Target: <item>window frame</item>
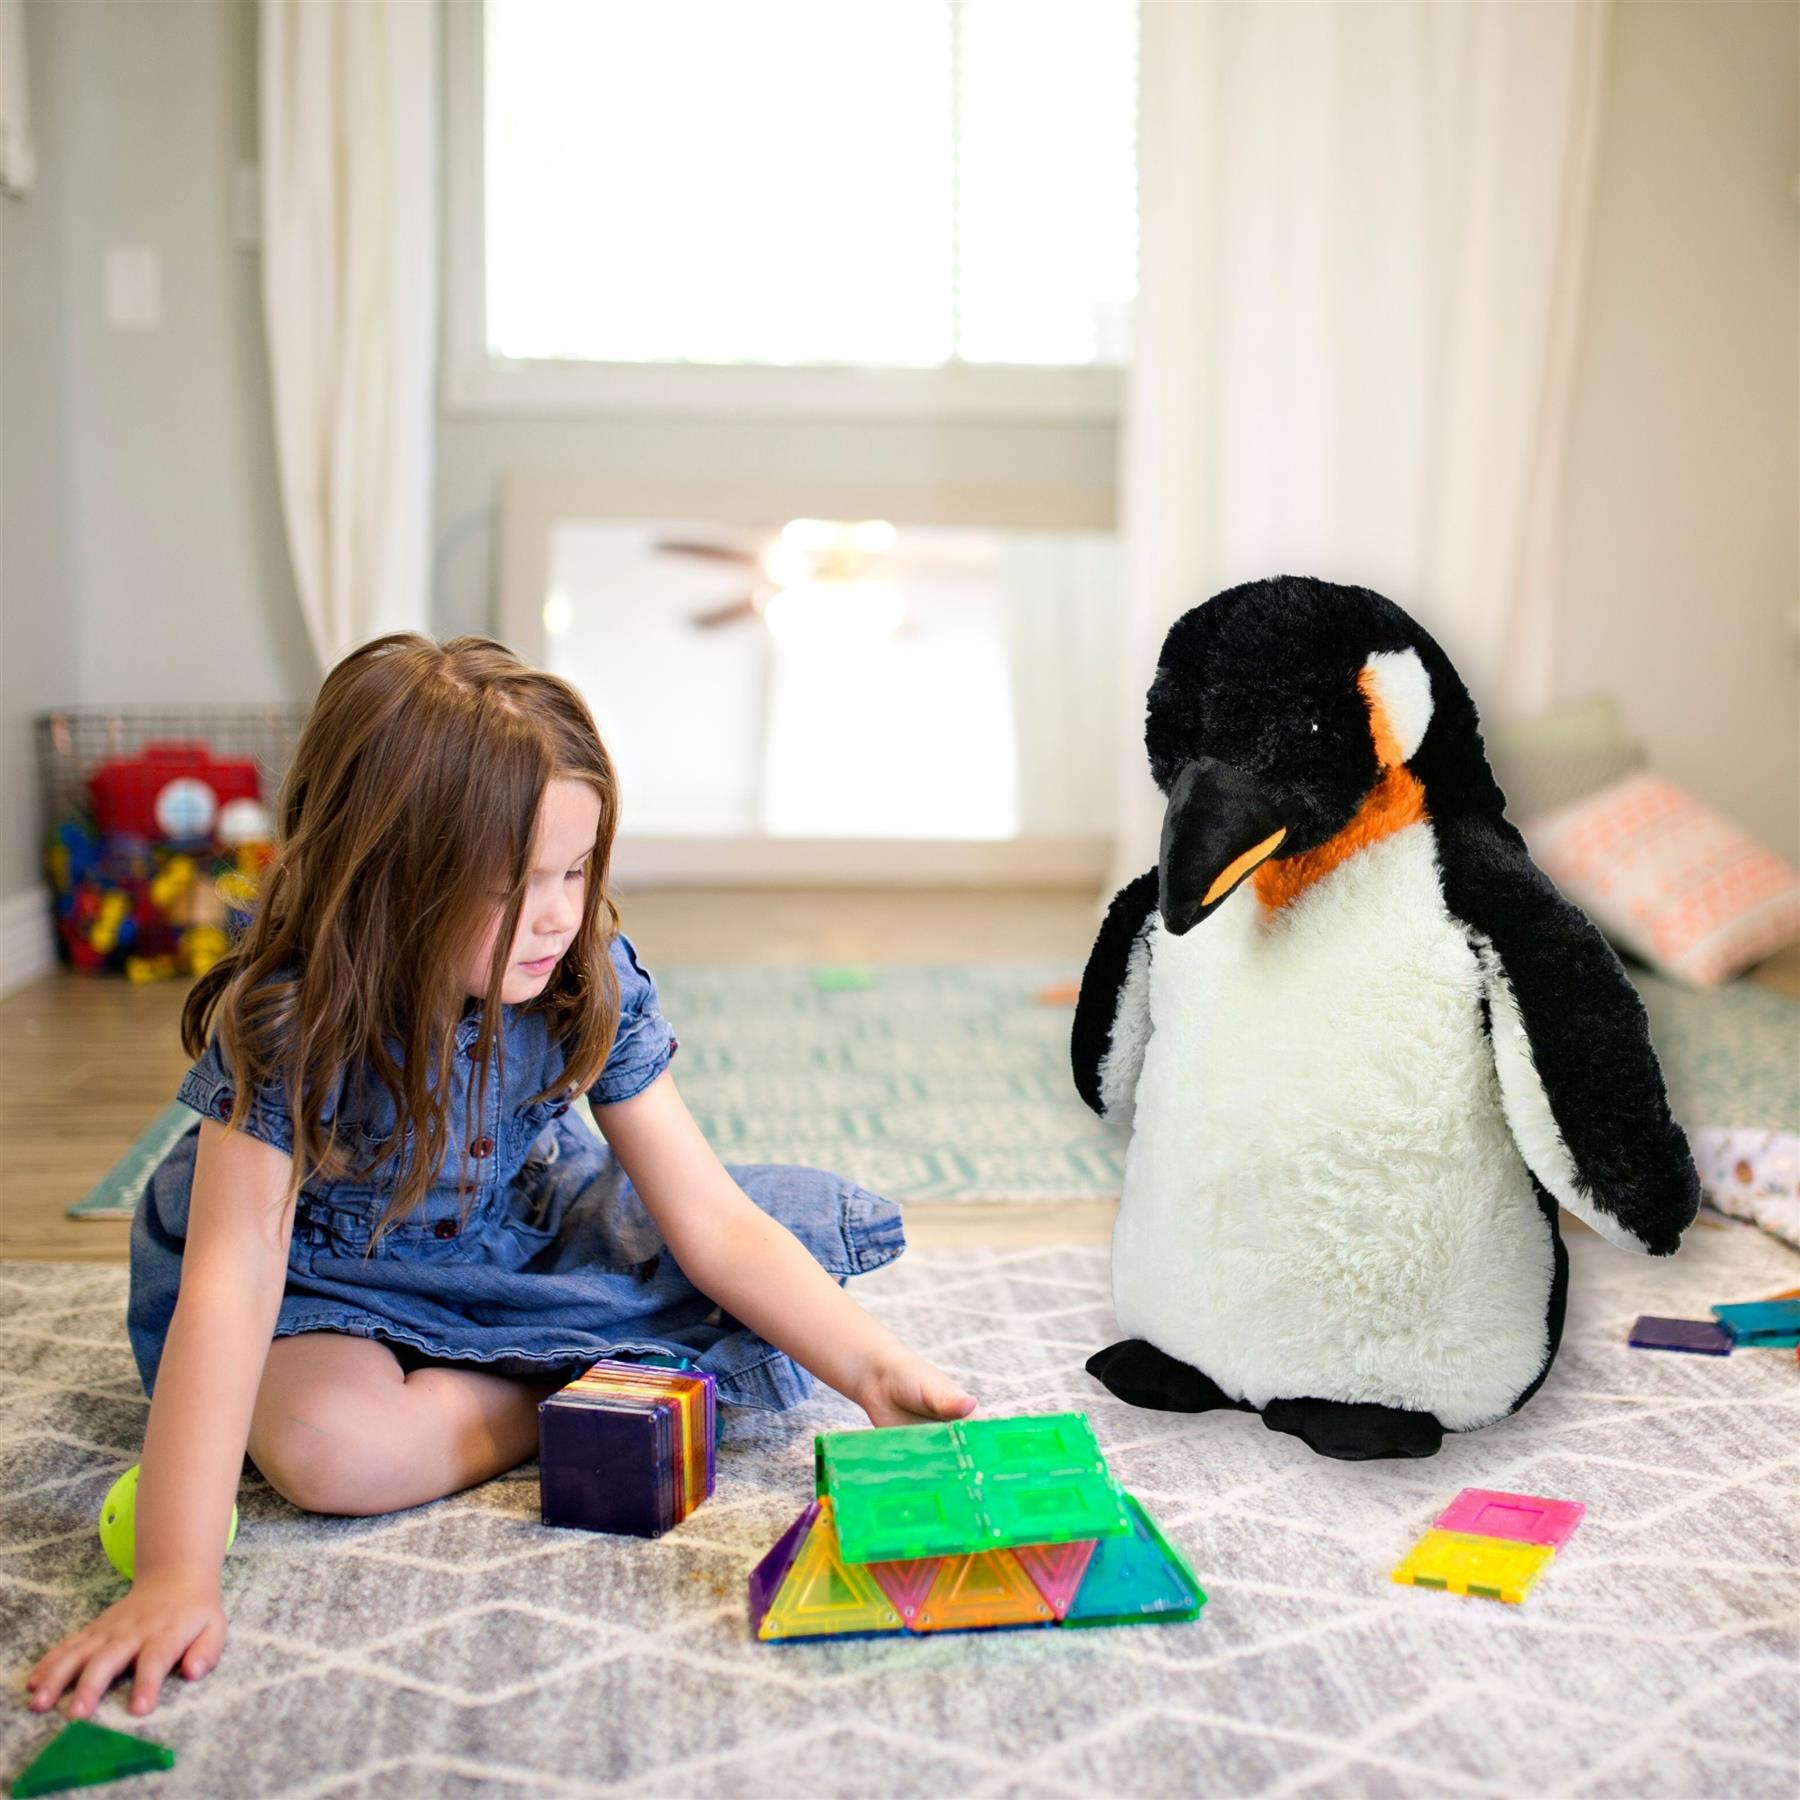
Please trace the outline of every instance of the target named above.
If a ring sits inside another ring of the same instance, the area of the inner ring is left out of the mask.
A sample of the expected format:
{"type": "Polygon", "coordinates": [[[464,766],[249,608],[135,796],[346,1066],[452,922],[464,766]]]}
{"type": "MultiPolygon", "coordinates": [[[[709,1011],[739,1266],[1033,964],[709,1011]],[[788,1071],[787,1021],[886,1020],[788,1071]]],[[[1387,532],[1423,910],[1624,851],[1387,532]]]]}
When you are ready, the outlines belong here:
{"type": "Polygon", "coordinates": [[[953,363],[931,368],[623,363],[495,357],[488,351],[485,310],[485,151],[484,60],[486,0],[461,0],[446,10],[444,41],[444,283],[440,356],[440,405],[447,415],[469,417],[649,417],[1059,420],[1113,423],[1120,417],[1126,370],[1121,367],[1065,367],[953,363]]]}

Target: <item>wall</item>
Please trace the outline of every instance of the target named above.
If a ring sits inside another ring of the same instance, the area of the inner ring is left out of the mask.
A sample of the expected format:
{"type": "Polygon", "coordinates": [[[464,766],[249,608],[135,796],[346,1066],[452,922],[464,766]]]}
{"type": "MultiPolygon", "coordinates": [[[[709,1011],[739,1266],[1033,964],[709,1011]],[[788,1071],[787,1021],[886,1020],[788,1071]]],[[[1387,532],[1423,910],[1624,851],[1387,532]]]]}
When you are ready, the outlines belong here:
{"type": "MultiPolygon", "coordinates": [[[[291,589],[276,493],[254,255],[231,241],[232,170],[255,155],[255,6],[206,0],[28,0],[27,23],[40,178],[32,197],[0,205],[0,903],[36,880],[26,719],[52,703],[304,698],[318,678],[291,589]],[[165,326],[155,333],[110,333],[100,321],[100,252],[116,241],[159,244],[164,256],[165,326]]],[[[1559,684],[1568,695],[1611,687],[1660,764],[1800,859],[1800,712],[1793,613],[1800,587],[1796,202],[1800,14],[1784,1],[1651,5],[1615,7],[1608,112],[1570,458],[1559,684]]],[[[1105,487],[1112,482],[1113,433],[1089,426],[524,421],[444,417],[439,434],[437,624],[443,631],[486,628],[492,620],[492,507],[498,474],[511,468],[631,474],[896,474],[904,481],[1016,478],[1105,487]]]]}
{"type": "Polygon", "coordinates": [[[236,703],[305,698],[318,678],[292,589],[278,507],[258,290],[259,258],[232,240],[232,172],[256,156],[255,6],[174,0],[29,0],[26,32],[40,183],[26,200],[0,201],[6,275],[0,306],[0,591],[4,607],[5,836],[0,846],[0,899],[35,881],[35,825],[19,798],[30,790],[24,719],[53,704],[236,703]],[[164,324],[154,331],[111,331],[102,320],[101,268],[105,245],[154,244],[161,252],[164,324]]]}
{"type": "Polygon", "coordinates": [[[1564,696],[1611,690],[1659,769],[1734,816],[1791,861],[1800,862],[1800,193],[1800,9],[1782,0],[1715,5],[1622,3],[1615,10],[1589,279],[1569,449],[1558,683],[1564,696]]]}
{"type": "Polygon", "coordinates": [[[34,133],[39,152],[38,180],[30,199],[0,196],[0,907],[35,883],[38,857],[31,720],[44,705],[76,694],[78,649],[73,627],[75,586],[70,528],[71,464],[68,347],[60,327],[63,305],[63,228],[68,208],[66,163],[50,149],[61,137],[59,44],[33,8],[27,18],[34,133]]]}

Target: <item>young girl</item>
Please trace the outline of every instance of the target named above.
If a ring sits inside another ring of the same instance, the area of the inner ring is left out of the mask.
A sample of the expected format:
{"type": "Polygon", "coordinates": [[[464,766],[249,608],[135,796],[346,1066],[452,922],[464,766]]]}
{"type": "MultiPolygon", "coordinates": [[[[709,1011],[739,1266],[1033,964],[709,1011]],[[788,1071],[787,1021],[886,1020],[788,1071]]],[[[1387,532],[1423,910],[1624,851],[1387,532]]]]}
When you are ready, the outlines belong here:
{"type": "Polygon", "coordinates": [[[202,1116],[149,1181],[133,1222],[129,1334],[151,1405],[137,1503],[135,1584],[121,1600],[42,1658],[27,1680],[31,1707],[43,1711],[73,1682],[70,1715],[88,1716],[114,1678],[135,1662],[130,1711],[148,1713],[172,1668],[195,1680],[217,1664],[225,1636],[219,1569],[244,1454],[297,1507],[360,1515],[414,1506],[483,1481],[535,1454],[537,1402],[595,1360],[615,1353],[683,1353],[716,1375],[722,1400],[782,1409],[810,1391],[810,1369],[883,1425],[967,1415],[976,1402],[846,1297],[841,1282],[896,1258],[904,1244],[896,1206],[834,1176],[803,1168],[720,1166],[666,1072],[677,1045],[605,889],[619,804],[610,760],[576,691],[489,641],[394,635],[356,650],[329,675],[304,730],[278,804],[279,851],[246,936],[190,993],[182,1026],[193,1065],[179,1093],[202,1116]],[[586,1092],[606,1146],[568,1114],[586,1092]]]}

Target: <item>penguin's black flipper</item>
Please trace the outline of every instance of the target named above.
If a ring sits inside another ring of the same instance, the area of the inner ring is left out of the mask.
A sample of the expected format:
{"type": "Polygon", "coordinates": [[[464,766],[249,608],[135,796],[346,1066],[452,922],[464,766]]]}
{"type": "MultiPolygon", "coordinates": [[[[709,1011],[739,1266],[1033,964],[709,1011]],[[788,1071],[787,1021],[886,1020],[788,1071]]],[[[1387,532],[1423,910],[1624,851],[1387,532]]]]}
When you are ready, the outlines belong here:
{"type": "Polygon", "coordinates": [[[1132,881],[1115,896],[1100,927],[1084,971],[1072,1029],[1071,1052],[1075,1084],[1082,1099],[1102,1118],[1128,1121],[1150,1029],[1148,1002],[1149,945],[1147,931],[1157,907],[1158,870],[1153,868],[1132,881]]]}
{"type": "Polygon", "coordinates": [[[1555,1199],[1620,1246],[1658,1256],[1673,1253],[1700,1206],[1699,1180],[1685,1136],[1671,1114],[1642,1003],[1603,936],[1532,861],[1518,832],[1502,819],[1464,815],[1435,822],[1443,886],[1449,909],[1467,927],[1484,968],[1490,1028],[1503,1105],[1514,1140],[1532,1172],[1555,1199]]]}
{"type": "Polygon", "coordinates": [[[1231,1400],[1208,1376],[1141,1340],[1124,1340],[1092,1355],[1085,1368],[1116,1397],[1131,1405],[1148,1409],[1193,1413],[1222,1409],[1248,1410],[1244,1402],[1231,1400]]]}
{"type": "Polygon", "coordinates": [[[1347,1402],[1310,1398],[1280,1398],[1269,1401],[1261,1411],[1265,1427],[1301,1438],[1315,1453],[1342,1460],[1430,1457],[1438,1452],[1444,1431],[1436,1416],[1368,1402],[1347,1402]]]}

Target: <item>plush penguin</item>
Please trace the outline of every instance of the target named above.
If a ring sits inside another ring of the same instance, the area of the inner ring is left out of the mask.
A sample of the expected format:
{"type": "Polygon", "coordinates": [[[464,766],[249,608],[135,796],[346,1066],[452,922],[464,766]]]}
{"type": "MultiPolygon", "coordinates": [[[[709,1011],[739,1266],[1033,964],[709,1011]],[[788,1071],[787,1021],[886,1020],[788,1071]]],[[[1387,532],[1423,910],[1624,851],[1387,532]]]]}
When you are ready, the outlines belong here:
{"type": "Polygon", "coordinates": [[[1153,776],[1167,799],[1158,863],[1114,898],[1087,963],[1072,1033],[1075,1080],[1089,1106],[1131,1129],[1112,1255],[1115,1308],[1126,1339],[1089,1359],[1088,1370],[1124,1401],[1178,1411],[1247,1409],[1326,1455],[1355,1459],[1435,1454],[1444,1431],[1475,1430],[1516,1410],[1543,1382],[1561,1337],[1567,1278],[1557,1202],[1621,1248],[1667,1256],[1698,1209],[1698,1180],[1684,1136],[1672,1119],[1641,1004],[1610,947],[1530,860],[1487,765],[1472,700],[1439,646],[1402,610],[1373,591],[1281,577],[1224,591],[1170,629],[1148,697],[1147,746],[1153,776]]]}

